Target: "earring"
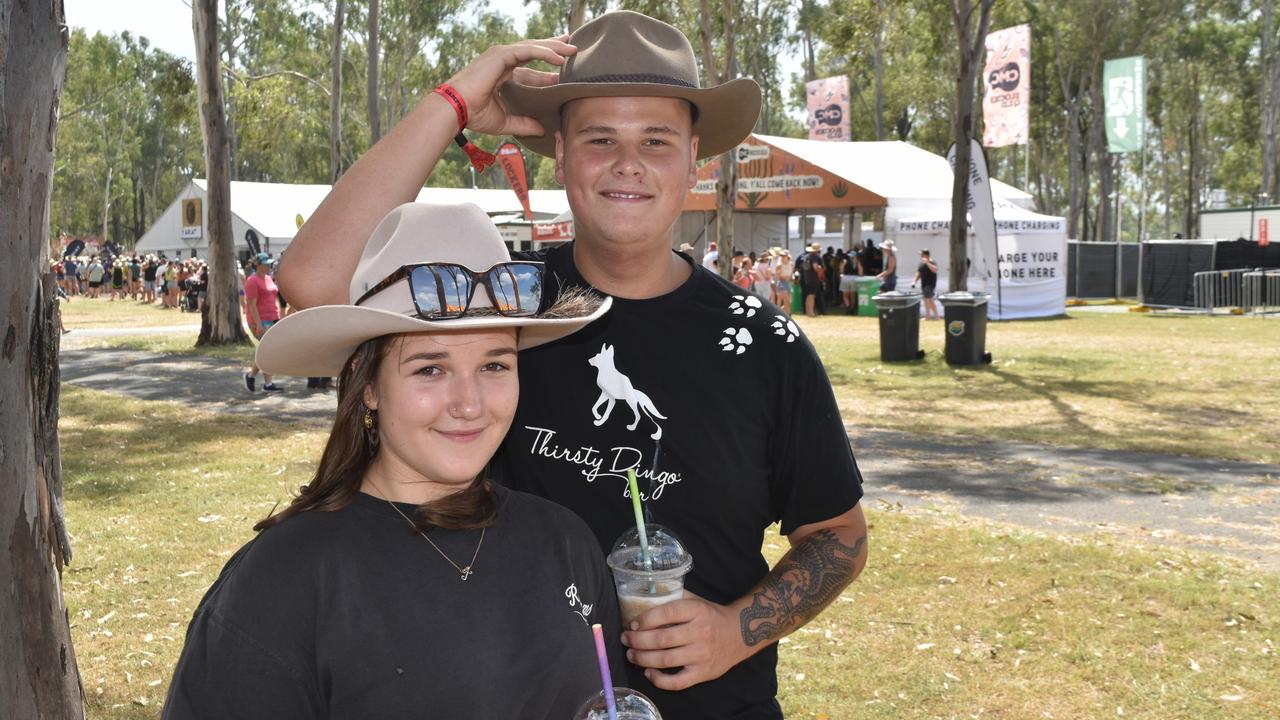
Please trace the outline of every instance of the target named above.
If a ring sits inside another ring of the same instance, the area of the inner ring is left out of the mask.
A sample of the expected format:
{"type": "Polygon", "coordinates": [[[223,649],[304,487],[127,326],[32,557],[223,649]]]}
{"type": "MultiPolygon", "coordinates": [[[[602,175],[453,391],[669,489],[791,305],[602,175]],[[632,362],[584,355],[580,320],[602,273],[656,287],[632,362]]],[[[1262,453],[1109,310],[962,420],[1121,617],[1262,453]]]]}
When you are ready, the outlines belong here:
{"type": "Polygon", "coordinates": [[[375,425],[375,418],[372,410],[367,408],[363,418],[364,427],[368,430],[372,430],[375,425]]]}

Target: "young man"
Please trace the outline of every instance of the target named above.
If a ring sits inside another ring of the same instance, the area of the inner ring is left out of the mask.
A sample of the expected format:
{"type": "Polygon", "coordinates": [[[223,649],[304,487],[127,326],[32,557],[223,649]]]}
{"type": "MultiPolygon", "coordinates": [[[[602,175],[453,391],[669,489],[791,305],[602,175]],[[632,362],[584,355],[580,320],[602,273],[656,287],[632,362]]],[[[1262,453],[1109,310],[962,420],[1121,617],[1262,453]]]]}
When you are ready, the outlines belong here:
{"type": "Polygon", "coordinates": [[[912,286],[914,288],[918,282],[921,286],[926,320],[940,319],[935,297],[938,269],[937,265],[932,261],[930,251],[925,249],[920,251],[921,262],[918,266],[912,286]]]}
{"type": "Polygon", "coordinates": [[[696,178],[695,160],[728,151],[748,136],[761,106],[758,85],[747,79],[702,89],[691,45],[675,28],[637,13],[616,11],[583,26],[571,36],[491,48],[447,83],[468,107],[465,114],[433,92],[346,173],[294,240],[278,272],[284,291],[299,308],[343,301],[365,239],[389,209],[413,199],[466,116],[475,133],[517,135],[529,149],[555,158],[556,179],[565,186],[576,224],[576,241],[540,254],[557,288],[590,287],[616,298],[611,313],[574,336],[527,353],[519,360],[522,392],[518,414],[493,469],[503,483],[550,498],[579,513],[606,549],[633,521],[625,471],[636,470],[647,514],[679,536],[695,559],[683,599],[647,611],[622,635],[631,665],[629,683],[654,699],[666,718],[782,718],[776,698],[776,641],[811,620],[861,571],[866,559],[866,526],[860,506],[861,481],[828,379],[812,347],[782,312],[672,251],[670,231],[696,178]],[[760,552],[764,530],[778,520],[792,550],[771,571],[760,552]],[[559,77],[519,67],[537,58],[562,67],[559,77]],[[743,385],[768,390],[742,394],[743,385]]]}

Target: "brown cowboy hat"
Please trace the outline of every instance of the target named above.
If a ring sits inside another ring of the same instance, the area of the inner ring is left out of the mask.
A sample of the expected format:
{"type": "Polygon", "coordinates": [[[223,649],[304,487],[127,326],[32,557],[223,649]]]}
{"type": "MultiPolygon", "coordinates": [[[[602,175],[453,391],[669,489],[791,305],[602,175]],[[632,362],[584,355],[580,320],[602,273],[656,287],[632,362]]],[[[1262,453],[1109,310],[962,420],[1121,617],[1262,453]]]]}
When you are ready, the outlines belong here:
{"type": "Polygon", "coordinates": [[[635,11],[610,12],[580,27],[568,40],[579,50],[561,66],[558,84],[544,87],[525,86],[508,80],[500,88],[500,96],[510,112],[535,118],[546,131],[543,136],[517,136],[518,140],[531,150],[545,156],[555,156],[555,132],[560,129],[562,105],[572,100],[591,97],[673,97],[687,100],[696,108],[692,132],[699,137],[698,159],[713,157],[735,147],[752,132],[761,107],[761,90],[753,79],[739,78],[711,88],[700,87],[697,63],[689,40],[675,27],[635,11]]]}

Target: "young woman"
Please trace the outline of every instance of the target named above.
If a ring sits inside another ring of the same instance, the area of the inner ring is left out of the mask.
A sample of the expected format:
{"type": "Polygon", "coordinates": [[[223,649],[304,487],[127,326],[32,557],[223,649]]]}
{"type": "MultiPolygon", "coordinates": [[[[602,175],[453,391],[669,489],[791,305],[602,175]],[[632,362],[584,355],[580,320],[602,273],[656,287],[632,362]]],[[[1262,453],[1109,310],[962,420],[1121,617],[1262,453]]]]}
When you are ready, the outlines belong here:
{"type": "Polygon", "coordinates": [[[288,507],[258,523],[259,534],[232,557],[195,612],[163,711],[166,718],[567,718],[600,687],[590,623],[604,623],[616,671],[621,672],[616,596],[596,539],[583,521],[561,505],[489,483],[484,471],[512,421],[518,399],[517,352],[571,334],[604,314],[611,301],[579,293],[541,310],[542,264],[511,261],[489,216],[475,206],[407,205],[394,209],[374,230],[352,281],[349,304],[311,308],[285,317],[263,336],[257,362],[272,373],[340,377],[336,419],[315,475],[288,507]]]}
{"type": "Polygon", "coordinates": [[[787,316],[791,314],[792,294],[792,283],[795,270],[789,249],[781,249],[779,261],[775,270],[775,281],[777,304],[787,316]]]}

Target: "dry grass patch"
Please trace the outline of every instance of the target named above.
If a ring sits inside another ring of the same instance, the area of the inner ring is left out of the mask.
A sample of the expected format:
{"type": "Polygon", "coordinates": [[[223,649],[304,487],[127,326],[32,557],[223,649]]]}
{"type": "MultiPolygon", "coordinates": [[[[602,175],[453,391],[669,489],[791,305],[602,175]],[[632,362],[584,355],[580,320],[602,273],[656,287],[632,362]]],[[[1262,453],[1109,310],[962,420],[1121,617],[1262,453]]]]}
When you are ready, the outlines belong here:
{"type": "MultiPolygon", "coordinates": [[[[1057,538],[971,522],[938,512],[905,513],[872,508],[871,564],[862,578],[816,621],[781,645],[780,697],[788,718],[1116,717],[1174,719],[1275,717],[1279,694],[1280,578],[1195,555],[1130,551],[1120,539],[1057,538]]],[[[231,553],[252,536],[250,526],[310,478],[325,436],[265,420],[197,413],[166,402],[146,402],[64,385],[62,424],[68,522],[76,555],[63,580],[90,717],[116,720],[157,717],[193,609],[231,553]]],[[[771,561],[784,551],[786,542],[771,531],[764,548],[771,561]]]]}
{"type": "Polygon", "coordinates": [[[81,329],[170,326],[200,324],[199,314],[182,312],[176,309],[166,309],[157,304],[146,304],[129,299],[111,300],[107,298],[92,299],[76,295],[68,301],[61,301],[60,306],[65,327],[72,330],[81,329]]]}
{"type": "Polygon", "coordinates": [[[1280,463],[1280,444],[1274,443],[1273,428],[1280,426],[1280,403],[1266,400],[1267,379],[1280,375],[1280,322],[1248,317],[1171,317],[1136,314],[1077,314],[1064,319],[990,323],[986,345],[996,359],[990,366],[953,368],[943,361],[944,336],[941,322],[921,322],[921,347],[929,353],[922,363],[881,364],[876,318],[833,316],[799,320],[826,364],[847,423],[926,434],[1169,453],[1280,463]]]}

